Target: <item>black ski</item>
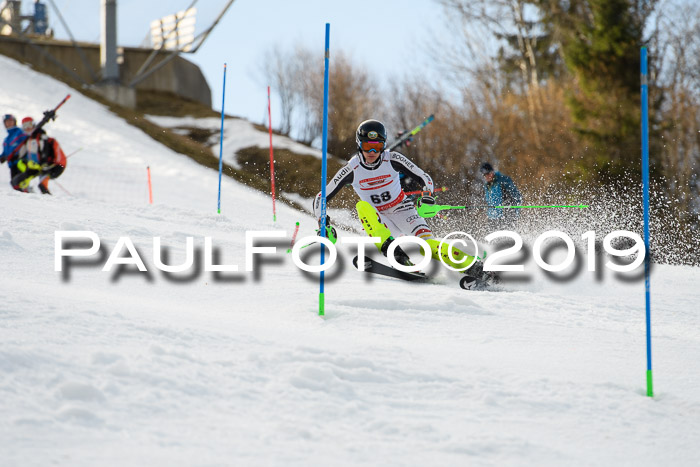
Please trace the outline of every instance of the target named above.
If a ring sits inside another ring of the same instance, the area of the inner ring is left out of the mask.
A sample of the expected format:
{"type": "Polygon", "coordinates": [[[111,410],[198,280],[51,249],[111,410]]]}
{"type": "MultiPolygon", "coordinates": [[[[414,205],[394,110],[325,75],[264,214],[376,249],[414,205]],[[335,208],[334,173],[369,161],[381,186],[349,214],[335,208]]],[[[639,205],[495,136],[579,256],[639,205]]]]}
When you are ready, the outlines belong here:
{"type": "MultiPolygon", "coordinates": [[[[404,272],[373,260],[365,256],[365,267],[364,272],[366,272],[407,281],[423,281],[429,278],[425,274],[418,272],[404,272]]],[[[481,291],[490,289],[490,283],[470,276],[465,275],[460,279],[459,284],[462,289],[467,290],[472,290],[481,291]]],[[[356,255],[351,263],[359,270],[358,263],[359,259],[356,255]]]]}
{"type": "MultiPolygon", "coordinates": [[[[365,265],[364,272],[376,274],[408,281],[424,280],[428,278],[423,274],[419,272],[403,272],[373,260],[371,258],[365,257],[365,265]]],[[[358,262],[358,256],[353,257],[353,264],[359,271],[358,262]]]]}
{"type": "Polygon", "coordinates": [[[465,275],[460,280],[459,284],[462,289],[467,290],[485,290],[489,289],[490,285],[489,283],[473,277],[465,275]]]}
{"type": "Polygon", "coordinates": [[[69,93],[56,107],[51,110],[45,111],[42,119],[35,127],[31,134],[30,138],[38,134],[45,124],[46,124],[51,120],[55,120],[57,111],[71,96],[69,93]]]}
{"type": "Polygon", "coordinates": [[[435,115],[431,115],[418,126],[411,131],[407,131],[400,137],[390,145],[389,144],[388,150],[392,151],[398,147],[410,138],[416,134],[420,131],[431,122],[433,121],[435,115]]]}

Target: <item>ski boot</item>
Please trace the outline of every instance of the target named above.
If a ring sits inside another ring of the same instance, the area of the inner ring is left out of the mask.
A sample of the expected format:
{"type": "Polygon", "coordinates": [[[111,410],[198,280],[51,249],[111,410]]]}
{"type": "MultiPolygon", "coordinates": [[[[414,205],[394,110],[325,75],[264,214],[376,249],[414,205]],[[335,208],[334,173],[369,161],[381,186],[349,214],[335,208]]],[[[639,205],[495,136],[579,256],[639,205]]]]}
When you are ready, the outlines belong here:
{"type": "MultiPolygon", "coordinates": [[[[400,246],[397,246],[394,251],[394,258],[396,262],[404,266],[414,266],[409,257],[401,248],[400,246]]],[[[384,243],[381,248],[381,251],[384,256],[388,256],[388,249],[390,244],[394,241],[394,237],[389,237],[384,243]]]]}
{"type": "Polygon", "coordinates": [[[42,194],[46,194],[51,195],[51,193],[48,188],[49,179],[48,177],[43,179],[42,179],[40,183],[39,182],[38,187],[42,194]]]}
{"type": "Polygon", "coordinates": [[[501,282],[501,279],[499,275],[492,271],[484,271],[483,266],[483,262],[475,260],[471,267],[465,271],[465,275],[473,277],[484,282],[488,284],[497,284],[501,282]]]}

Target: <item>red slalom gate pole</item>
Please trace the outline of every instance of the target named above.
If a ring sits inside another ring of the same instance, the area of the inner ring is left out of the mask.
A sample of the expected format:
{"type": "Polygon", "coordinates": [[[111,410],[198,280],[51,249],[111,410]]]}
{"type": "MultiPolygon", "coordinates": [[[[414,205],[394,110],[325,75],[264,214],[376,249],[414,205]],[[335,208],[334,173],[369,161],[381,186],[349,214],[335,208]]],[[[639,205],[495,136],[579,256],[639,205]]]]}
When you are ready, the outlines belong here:
{"type": "Polygon", "coordinates": [[[294,231],[291,241],[290,247],[287,251],[287,253],[291,253],[299,228],[300,223],[298,222],[296,222],[295,230],[294,231]]]}
{"type": "Polygon", "coordinates": [[[272,136],[271,112],[270,95],[270,86],[268,86],[268,106],[269,128],[270,150],[270,160],[271,182],[272,207],[273,209],[273,222],[276,222],[275,193],[275,187],[274,164],[272,136]]]}
{"type": "Polygon", "coordinates": [[[60,188],[67,194],[72,196],[66,189],[55,180],[53,180],[54,184],[56,184],[60,188]]]}
{"type": "MultiPolygon", "coordinates": [[[[425,191],[417,190],[419,191],[404,192],[405,195],[413,195],[427,193],[429,192],[425,191]]],[[[433,190],[433,192],[437,192],[446,191],[449,189],[445,187],[440,187],[442,188],[437,188],[433,190]]]]}
{"type": "Polygon", "coordinates": [[[152,186],[151,179],[151,175],[150,166],[147,166],[148,187],[149,197],[149,204],[153,204],[152,186]]]}

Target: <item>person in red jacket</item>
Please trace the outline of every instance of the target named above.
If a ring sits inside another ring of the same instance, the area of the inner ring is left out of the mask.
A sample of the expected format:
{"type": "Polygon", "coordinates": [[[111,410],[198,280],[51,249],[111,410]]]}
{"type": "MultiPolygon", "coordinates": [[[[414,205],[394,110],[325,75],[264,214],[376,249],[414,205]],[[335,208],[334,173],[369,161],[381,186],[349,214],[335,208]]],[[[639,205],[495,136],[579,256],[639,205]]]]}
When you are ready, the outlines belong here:
{"type": "Polygon", "coordinates": [[[44,194],[50,194],[48,187],[48,180],[60,177],[66,165],[66,156],[55,139],[47,136],[40,128],[37,132],[33,119],[26,116],[22,121],[22,129],[27,136],[25,141],[16,151],[15,157],[18,159],[17,166],[20,172],[12,178],[12,186],[19,191],[29,191],[29,183],[38,175],[41,179],[39,189],[44,194]]]}

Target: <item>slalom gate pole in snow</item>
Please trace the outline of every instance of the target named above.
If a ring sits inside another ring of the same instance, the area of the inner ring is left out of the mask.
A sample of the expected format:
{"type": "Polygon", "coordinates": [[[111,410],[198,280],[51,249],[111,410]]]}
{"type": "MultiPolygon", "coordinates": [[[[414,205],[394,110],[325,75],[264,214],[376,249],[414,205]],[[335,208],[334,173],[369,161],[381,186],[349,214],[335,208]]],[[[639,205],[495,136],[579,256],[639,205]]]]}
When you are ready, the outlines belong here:
{"type": "Polygon", "coordinates": [[[149,200],[149,204],[153,204],[152,184],[151,179],[151,175],[150,166],[147,166],[147,176],[148,186],[149,200]]]}
{"type": "Polygon", "coordinates": [[[428,218],[436,216],[439,211],[446,210],[480,209],[496,208],[494,209],[530,209],[553,208],[588,208],[588,205],[518,205],[508,206],[498,205],[494,206],[488,205],[458,206],[422,204],[417,207],[417,212],[421,217],[428,218]]]}
{"type": "Polygon", "coordinates": [[[434,120],[434,115],[432,114],[427,118],[418,126],[409,132],[406,132],[399,138],[390,145],[388,149],[390,152],[396,148],[423,129],[427,125],[434,120]]]}
{"type": "MultiPolygon", "coordinates": [[[[327,156],[328,109],[329,91],[329,47],[330,23],[326,23],[325,32],[324,76],[324,105],[323,112],[322,157],[321,214],[320,237],[326,238],[326,222],[327,218],[326,209],[327,199],[326,201],[327,156]]],[[[324,291],[325,275],[323,269],[320,274],[319,311],[319,316],[325,316],[325,289],[324,291]]],[[[322,243],[320,246],[321,260],[320,260],[322,266],[325,262],[325,247],[322,243]]]]}
{"type": "Polygon", "coordinates": [[[66,160],[67,159],[73,156],[84,149],[85,148],[81,147],[77,149],[73,151],[73,152],[66,156],[66,160]]]}
{"type": "MultiPolygon", "coordinates": [[[[404,192],[405,195],[421,195],[424,193],[430,193],[426,191],[416,190],[418,191],[404,192]]],[[[432,191],[434,192],[443,192],[448,190],[448,188],[444,187],[440,187],[442,188],[437,188],[432,191]]]]}
{"type": "Polygon", "coordinates": [[[218,190],[217,213],[220,214],[221,212],[220,208],[221,202],[221,190],[222,168],[223,141],[224,119],[225,96],[226,78],[226,72],[227,66],[224,62],[223,80],[222,101],[221,118],[220,141],[219,169],[218,182],[218,190]]]}
{"type": "Polygon", "coordinates": [[[268,114],[269,120],[270,160],[271,184],[272,207],[273,213],[273,222],[276,222],[275,195],[275,187],[274,164],[272,134],[271,114],[270,93],[270,86],[268,86],[268,114]]]}
{"type": "Polygon", "coordinates": [[[292,249],[294,245],[297,234],[299,230],[300,223],[298,222],[296,222],[296,224],[294,232],[291,240],[290,247],[287,251],[287,253],[291,253],[292,249]]]}
{"type": "Polygon", "coordinates": [[[53,180],[53,183],[60,187],[64,192],[70,196],[72,196],[64,187],[55,180],[53,180]]]}
{"type": "Polygon", "coordinates": [[[648,85],[647,62],[647,47],[641,47],[641,114],[642,136],[642,169],[643,191],[643,217],[644,223],[645,263],[645,293],[646,315],[646,339],[647,369],[646,373],[647,393],[647,397],[653,397],[652,359],[651,352],[651,330],[650,307],[650,242],[649,219],[649,157],[648,112],[648,85]]]}

